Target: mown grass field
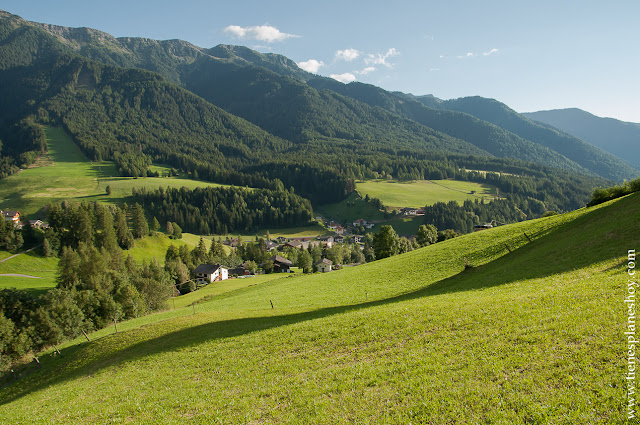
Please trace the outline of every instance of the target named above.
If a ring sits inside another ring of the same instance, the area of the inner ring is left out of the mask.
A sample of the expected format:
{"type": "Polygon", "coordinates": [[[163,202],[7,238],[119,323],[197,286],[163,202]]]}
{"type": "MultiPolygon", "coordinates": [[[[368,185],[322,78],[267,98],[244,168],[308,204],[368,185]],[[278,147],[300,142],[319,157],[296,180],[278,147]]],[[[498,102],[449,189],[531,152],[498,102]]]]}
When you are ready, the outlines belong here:
{"type": "MultiPolygon", "coordinates": [[[[193,180],[180,176],[168,178],[139,178],[119,177],[114,163],[109,161],[97,162],[89,162],[79,149],[61,128],[44,127],[49,151],[46,157],[41,158],[34,167],[23,170],[16,174],[0,180],[0,206],[5,209],[16,209],[25,215],[32,216],[42,207],[53,201],[60,201],[66,199],[83,200],[119,204],[125,201],[125,197],[130,196],[134,187],[141,188],[156,189],[160,187],[193,187],[222,186],[217,184],[193,180]],[[112,194],[108,197],[105,192],[107,184],[112,188],[112,194]]],[[[159,170],[167,167],[155,166],[159,170]]]]}
{"type": "Polygon", "coordinates": [[[416,208],[431,205],[437,202],[444,202],[455,201],[461,204],[466,200],[483,199],[489,200],[496,196],[496,189],[489,185],[463,181],[449,180],[419,180],[406,182],[394,180],[370,180],[356,182],[356,189],[362,197],[366,195],[380,199],[386,207],[411,207],[416,208]],[[470,193],[475,190],[475,194],[470,193]]]}
{"type": "Polygon", "coordinates": [[[75,341],[62,348],[63,356],[41,356],[42,369],[0,389],[0,423],[22,423],[256,423],[347,424],[550,423],[557,424],[624,423],[626,341],[621,334],[626,318],[623,300],[627,285],[626,250],[639,247],[640,193],[593,208],[474,233],[388,259],[323,275],[288,277],[219,294],[195,308],[189,307],[149,316],[125,332],[94,334],[91,343],[75,341]]]}
{"type": "MultiPolygon", "coordinates": [[[[37,249],[36,250],[25,253],[0,263],[0,289],[10,288],[14,288],[28,291],[35,295],[39,295],[47,290],[56,286],[55,279],[57,271],[58,258],[43,258],[37,249]],[[15,276],[1,276],[6,274],[19,274],[38,277],[34,278],[15,276]]],[[[8,253],[6,251],[2,251],[3,254],[8,253]]],[[[5,258],[9,257],[2,255],[5,258]]]]}

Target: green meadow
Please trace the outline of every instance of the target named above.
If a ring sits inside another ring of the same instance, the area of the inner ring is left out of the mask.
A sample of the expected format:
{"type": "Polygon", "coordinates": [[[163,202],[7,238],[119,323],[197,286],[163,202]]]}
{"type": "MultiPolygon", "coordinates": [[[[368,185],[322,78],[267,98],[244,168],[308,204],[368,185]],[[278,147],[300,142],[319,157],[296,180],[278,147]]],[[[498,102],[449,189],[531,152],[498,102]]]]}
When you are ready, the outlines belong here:
{"type": "Polygon", "coordinates": [[[40,358],[42,369],[28,368],[0,389],[0,423],[29,423],[183,423],[446,424],[461,423],[548,424],[624,423],[626,395],[624,339],[627,250],[639,248],[640,194],[635,194],[588,209],[496,228],[456,238],[401,255],[332,273],[307,276],[298,274],[214,294],[202,302],[119,324],[120,333],[111,328],[91,335],[91,343],[77,339],[61,348],[62,356],[44,353],[40,358]]]}
{"type": "Polygon", "coordinates": [[[465,181],[447,180],[424,180],[408,181],[386,180],[369,180],[356,182],[356,189],[363,198],[366,194],[371,197],[380,199],[385,206],[395,208],[408,207],[419,208],[439,202],[457,201],[460,205],[466,200],[484,199],[489,200],[496,196],[496,189],[489,185],[465,181]]]}
{"type": "MultiPolygon", "coordinates": [[[[25,169],[16,174],[0,180],[0,206],[5,209],[15,209],[28,216],[34,216],[38,210],[52,201],[73,200],[84,200],[120,204],[126,201],[126,197],[130,196],[134,188],[156,189],[160,187],[186,187],[192,189],[198,187],[217,187],[222,185],[188,179],[183,175],[166,178],[141,178],[119,177],[114,163],[109,161],[90,162],[62,128],[44,127],[47,138],[48,153],[40,158],[31,168],[25,169]],[[112,192],[110,196],[106,196],[106,186],[110,186],[112,192]]],[[[169,168],[157,165],[153,169],[161,171],[169,168]]]]}
{"type": "Polygon", "coordinates": [[[384,213],[362,199],[364,194],[360,197],[358,193],[353,192],[344,200],[337,203],[324,205],[318,209],[318,212],[326,218],[332,219],[344,224],[349,224],[356,220],[363,218],[369,221],[376,220],[380,220],[384,218],[384,213]]]}
{"type": "MultiPolygon", "coordinates": [[[[43,258],[36,250],[34,250],[6,260],[0,263],[0,289],[13,288],[26,290],[35,295],[39,295],[47,290],[56,286],[55,281],[57,270],[58,258],[43,258]],[[9,274],[17,274],[30,276],[34,277],[10,276],[5,276],[9,274]]],[[[2,251],[3,255],[7,251],[2,251]]]]}

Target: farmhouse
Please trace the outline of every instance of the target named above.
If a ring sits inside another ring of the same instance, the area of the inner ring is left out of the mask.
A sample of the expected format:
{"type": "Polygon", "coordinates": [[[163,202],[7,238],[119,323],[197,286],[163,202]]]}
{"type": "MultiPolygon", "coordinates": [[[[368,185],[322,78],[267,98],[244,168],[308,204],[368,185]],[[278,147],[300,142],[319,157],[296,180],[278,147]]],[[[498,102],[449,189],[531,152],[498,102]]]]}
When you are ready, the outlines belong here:
{"type": "Polygon", "coordinates": [[[9,222],[13,223],[14,226],[18,226],[20,221],[20,212],[18,211],[12,210],[9,210],[5,211],[1,211],[2,214],[6,221],[9,222]]]}
{"type": "MultiPolygon", "coordinates": [[[[298,249],[302,248],[306,249],[306,247],[304,247],[302,242],[296,241],[290,241],[281,246],[282,250],[284,250],[284,248],[289,247],[294,249],[298,249]]],[[[308,248],[308,242],[306,245],[307,245],[308,248]]]]}
{"type": "Polygon", "coordinates": [[[315,263],[315,266],[318,271],[323,273],[332,271],[332,261],[328,259],[324,258],[319,261],[315,263]]]}
{"type": "Polygon", "coordinates": [[[45,229],[49,227],[48,223],[42,221],[42,220],[36,219],[38,220],[29,220],[29,226],[33,228],[41,229],[45,229]]]}
{"type": "Polygon", "coordinates": [[[488,229],[493,228],[493,225],[490,223],[486,223],[484,224],[480,224],[474,225],[474,232],[480,231],[488,229]]]}
{"type": "Polygon", "coordinates": [[[424,210],[423,210],[416,208],[405,207],[400,210],[400,213],[405,215],[408,216],[413,216],[424,215],[424,210]]]}
{"type": "Polygon", "coordinates": [[[255,272],[254,268],[250,269],[247,265],[247,261],[241,265],[234,268],[229,269],[228,274],[232,275],[233,276],[248,276],[255,272]]]}
{"type": "Polygon", "coordinates": [[[274,272],[280,272],[289,273],[292,265],[292,262],[278,255],[275,255],[270,258],[266,261],[272,261],[274,265],[274,272]]]}
{"type": "Polygon", "coordinates": [[[215,264],[211,265],[207,264],[201,264],[193,272],[195,276],[197,285],[205,285],[214,282],[228,279],[228,269],[220,264],[215,264]]]}
{"type": "Polygon", "coordinates": [[[267,241],[266,242],[266,249],[270,251],[271,250],[278,247],[278,243],[277,243],[273,241],[269,240],[267,241]]]}
{"type": "Polygon", "coordinates": [[[352,223],[354,227],[361,226],[366,226],[367,222],[367,220],[361,218],[356,220],[352,223]]]}
{"type": "Polygon", "coordinates": [[[239,246],[241,243],[241,241],[237,238],[227,238],[224,242],[223,240],[223,245],[226,245],[234,248],[239,246]]]}
{"type": "Polygon", "coordinates": [[[318,236],[317,239],[318,242],[323,246],[330,248],[333,246],[334,241],[334,237],[330,236],[318,236]]]}

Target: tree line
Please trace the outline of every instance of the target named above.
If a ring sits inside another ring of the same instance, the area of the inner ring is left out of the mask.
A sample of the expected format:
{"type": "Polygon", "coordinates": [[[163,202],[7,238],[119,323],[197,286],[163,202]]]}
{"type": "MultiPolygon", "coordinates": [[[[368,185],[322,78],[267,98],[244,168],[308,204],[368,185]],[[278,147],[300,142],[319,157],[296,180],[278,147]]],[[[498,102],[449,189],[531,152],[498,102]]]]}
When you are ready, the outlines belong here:
{"type": "Polygon", "coordinates": [[[105,327],[116,321],[137,317],[158,309],[175,292],[172,276],[155,260],[138,264],[129,256],[125,257],[122,249],[131,247],[135,238],[149,234],[143,210],[139,205],[132,208],[109,207],[95,203],[72,204],[64,202],[49,205],[48,219],[51,226],[40,236],[43,241],[43,253],[47,256],[60,256],[55,288],[38,297],[31,295],[25,291],[6,289],[0,291],[0,363],[4,368],[28,352],[35,352],[80,334],[105,327]]]}
{"type": "Polygon", "coordinates": [[[184,188],[171,188],[148,191],[144,188],[137,191],[133,198],[137,202],[143,205],[149,215],[155,217],[161,222],[174,221],[185,231],[198,234],[226,234],[230,232],[249,232],[259,228],[300,226],[308,224],[313,219],[313,210],[309,201],[289,191],[279,190],[212,187],[191,189],[184,188]]]}

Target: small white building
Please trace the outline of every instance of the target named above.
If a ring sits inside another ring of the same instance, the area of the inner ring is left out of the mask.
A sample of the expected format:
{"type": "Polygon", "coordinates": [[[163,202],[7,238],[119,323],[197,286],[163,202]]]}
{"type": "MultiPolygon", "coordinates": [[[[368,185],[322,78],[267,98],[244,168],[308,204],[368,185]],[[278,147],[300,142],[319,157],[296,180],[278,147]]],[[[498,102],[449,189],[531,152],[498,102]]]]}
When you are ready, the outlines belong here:
{"type": "Polygon", "coordinates": [[[328,259],[324,258],[314,264],[315,265],[317,270],[322,273],[329,272],[332,270],[332,261],[328,259]]]}
{"type": "Polygon", "coordinates": [[[228,279],[228,269],[220,264],[208,265],[210,264],[201,264],[193,272],[195,276],[196,281],[196,285],[205,285],[211,283],[228,279]]]}

